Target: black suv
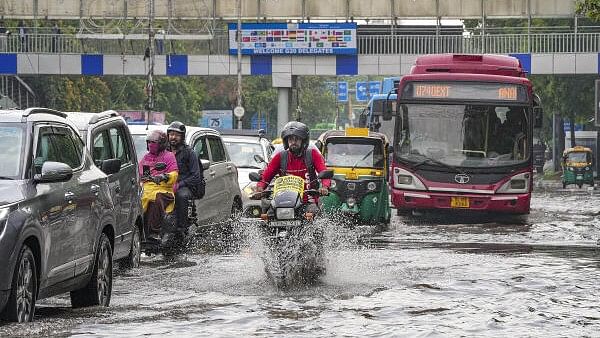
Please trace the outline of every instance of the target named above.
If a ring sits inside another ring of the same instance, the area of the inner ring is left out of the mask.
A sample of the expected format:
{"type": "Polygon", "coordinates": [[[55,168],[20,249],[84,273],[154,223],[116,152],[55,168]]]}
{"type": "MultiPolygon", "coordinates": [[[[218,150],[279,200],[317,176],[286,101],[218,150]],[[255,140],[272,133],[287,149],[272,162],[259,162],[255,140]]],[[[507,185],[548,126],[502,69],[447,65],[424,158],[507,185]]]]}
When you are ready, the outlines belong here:
{"type": "Polygon", "coordinates": [[[109,306],[112,288],[112,258],[115,241],[115,226],[114,205],[110,195],[108,177],[93,163],[75,126],[66,119],[66,114],[44,108],[31,108],[26,110],[0,111],[0,216],[0,316],[5,320],[23,322],[33,320],[36,300],[70,291],[71,302],[74,307],[97,305],[109,306]]]}
{"type": "Polygon", "coordinates": [[[114,258],[120,260],[122,267],[139,267],[141,252],[141,238],[143,238],[143,228],[141,198],[141,188],[138,170],[138,162],[132,138],[125,120],[115,111],[107,111],[98,113],[67,112],[67,118],[74,123],[79,130],[95,165],[108,174],[111,195],[115,206],[116,223],[115,228],[114,258]]]}

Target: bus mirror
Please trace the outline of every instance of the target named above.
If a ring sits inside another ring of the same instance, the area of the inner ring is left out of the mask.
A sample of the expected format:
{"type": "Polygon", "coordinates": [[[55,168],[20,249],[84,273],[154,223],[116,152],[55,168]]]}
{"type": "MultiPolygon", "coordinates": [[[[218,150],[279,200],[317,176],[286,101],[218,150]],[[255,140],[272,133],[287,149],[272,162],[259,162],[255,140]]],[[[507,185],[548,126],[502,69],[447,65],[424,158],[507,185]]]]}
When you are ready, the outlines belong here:
{"type": "Polygon", "coordinates": [[[384,121],[390,121],[392,118],[395,112],[396,104],[396,102],[392,100],[387,100],[385,103],[385,107],[384,109],[383,116],[382,116],[384,121]]]}
{"type": "Polygon", "coordinates": [[[543,111],[542,107],[538,106],[537,106],[533,108],[534,122],[534,128],[541,128],[543,124],[543,111]]]}

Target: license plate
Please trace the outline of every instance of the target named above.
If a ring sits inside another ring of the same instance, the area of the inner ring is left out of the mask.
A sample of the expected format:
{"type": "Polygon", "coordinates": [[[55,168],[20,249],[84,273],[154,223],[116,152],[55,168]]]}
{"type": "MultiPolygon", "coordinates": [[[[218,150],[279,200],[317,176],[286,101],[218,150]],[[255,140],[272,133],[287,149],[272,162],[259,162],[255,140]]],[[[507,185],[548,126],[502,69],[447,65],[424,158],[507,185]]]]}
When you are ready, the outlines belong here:
{"type": "Polygon", "coordinates": [[[287,221],[270,221],[268,225],[272,227],[292,227],[299,226],[303,223],[299,220],[291,220],[287,221]]]}
{"type": "Polygon", "coordinates": [[[578,175],[577,174],[576,179],[580,180],[583,179],[583,175],[578,175]]]}
{"type": "Polygon", "coordinates": [[[467,197],[451,197],[451,201],[450,206],[453,208],[469,208],[469,198],[467,197]]]}

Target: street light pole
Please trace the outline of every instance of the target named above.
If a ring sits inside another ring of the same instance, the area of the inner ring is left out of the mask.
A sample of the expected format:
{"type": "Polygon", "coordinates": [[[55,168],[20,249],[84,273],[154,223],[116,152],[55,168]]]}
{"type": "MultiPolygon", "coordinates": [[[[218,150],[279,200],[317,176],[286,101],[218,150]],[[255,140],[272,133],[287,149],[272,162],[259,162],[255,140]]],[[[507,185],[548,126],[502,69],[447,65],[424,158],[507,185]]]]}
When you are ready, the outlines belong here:
{"type": "MultiPolygon", "coordinates": [[[[236,107],[242,107],[242,65],[241,61],[242,57],[241,51],[242,47],[242,42],[241,33],[242,35],[241,26],[242,22],[241,17],[242,16],[241,11],[242,9],[241,0],[237,0],[237,30],[236,34],[237,40],[237,103],[236,107]]],[[[237,129],[242,129],[242,117],[237,117],[237,129]]]]}

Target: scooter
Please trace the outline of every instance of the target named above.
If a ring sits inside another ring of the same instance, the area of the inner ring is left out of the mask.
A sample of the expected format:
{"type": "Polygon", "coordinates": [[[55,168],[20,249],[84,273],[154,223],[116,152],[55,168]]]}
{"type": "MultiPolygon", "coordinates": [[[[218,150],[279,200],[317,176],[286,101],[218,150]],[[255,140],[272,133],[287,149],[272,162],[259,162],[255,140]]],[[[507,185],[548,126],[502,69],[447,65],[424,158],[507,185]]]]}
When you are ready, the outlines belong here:
{"type": "MultiPolygon", "coordinates": [[[[314,197],[320,195],[317,190],[310,189],[304,190],[305,180],[299,177],[289,175],[276,178],[273,184],[263,192],[255,193],[252,198],[261,199],[262,211],[260,225],[260,229],[268,251],[262,257],[267,275],[278,288],[284,288],[313,281],[325,271],[324,244],[324,231],[314,221],[319,212],[314,197]],[[302,200],[305,193],[309,196],[307,204],[302,200]]],[[[333,171],[326,170],[318,174],[318,179],[328,179],[333,177],[333,171]]],[[[260,182],[260,175],[254,172],[249,175],[251,181],[260,182]]]]}
{"type": "MultiPolygon", "coordinates": [[[[183,236],[178,235],[176,227],[177,223],[175,210],[171,212],[165,213],[161,221],[161,229],[160,238],[151,238],[145,233],[143,237],[142,246],[142,251],[148,256],[160,253],[164,256],[168,256],[177,252],[184,241],[180,238],[183,236]]],[[[153,180],[149,166],[144,166],[141,179],[142,183],[142,190],[151,188],[156,189],[156,184],[153,180]]],[[[166,164],[163,162],[157,162],[154,166],[155,171],[161,172],[166,169],[166,164]]],[[[144,217],[146,217],[147,210],[144,210],[144,217]]],[[[166,193],[171,191],[165,190],[166,193]]]]}

